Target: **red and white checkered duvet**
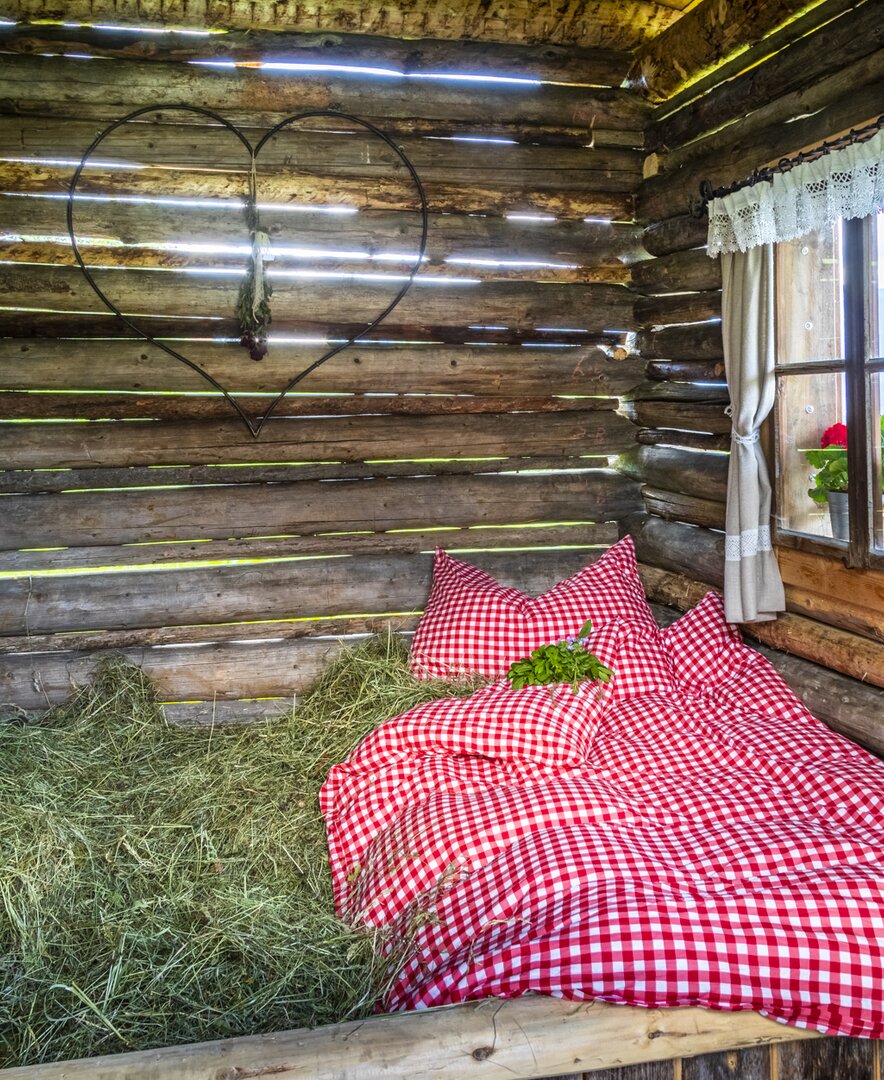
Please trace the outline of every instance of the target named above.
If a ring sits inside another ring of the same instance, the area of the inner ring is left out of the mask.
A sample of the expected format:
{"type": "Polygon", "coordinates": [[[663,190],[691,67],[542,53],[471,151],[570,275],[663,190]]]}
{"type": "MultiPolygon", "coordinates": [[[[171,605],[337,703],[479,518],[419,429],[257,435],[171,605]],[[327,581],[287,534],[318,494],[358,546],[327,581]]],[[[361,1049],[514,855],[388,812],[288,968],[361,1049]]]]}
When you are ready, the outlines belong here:
{"type": "Polygon", "coordinates": [[[339,914],[352,923],[393,927],[396,941],[414,934],[414,950],[383,1005],[393,1010],[532,992],[645,1006],[701,1005],[719,1009],[754,1009],[788,1023],[833,1034],[884,1037],[884,764],[825,727],[806,711],[764,658],[737,643],[729,642],[727,670],[703,682],[696,656],[683,656],[681,678],[664,636],[627,626],[594,648],[615,667],[615,682],[600,695],[594,688],[573,697],[568,689],[489,687],[466,699],[433,702],[385,723],[332,771],[322,793],[339,914]]]}

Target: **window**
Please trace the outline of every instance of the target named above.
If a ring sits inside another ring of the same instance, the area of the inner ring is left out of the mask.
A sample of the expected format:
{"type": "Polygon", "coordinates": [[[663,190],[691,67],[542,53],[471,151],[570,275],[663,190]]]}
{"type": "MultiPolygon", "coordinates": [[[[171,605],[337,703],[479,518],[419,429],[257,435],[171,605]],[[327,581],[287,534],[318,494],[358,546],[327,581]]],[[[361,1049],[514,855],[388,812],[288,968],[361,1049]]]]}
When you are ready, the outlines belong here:
{"type": "Polygon", "coordinates": [[[884,213],[869,218],[837,223],[824,231],[777,245],[776,284],[777,349],[776,364],[777,397],[774,411],[775,525],[777,544],[823,553],[847,555],[849,566],[884,567],[884,513],[882,509],[882,446],[884,430],[884,213]]]}

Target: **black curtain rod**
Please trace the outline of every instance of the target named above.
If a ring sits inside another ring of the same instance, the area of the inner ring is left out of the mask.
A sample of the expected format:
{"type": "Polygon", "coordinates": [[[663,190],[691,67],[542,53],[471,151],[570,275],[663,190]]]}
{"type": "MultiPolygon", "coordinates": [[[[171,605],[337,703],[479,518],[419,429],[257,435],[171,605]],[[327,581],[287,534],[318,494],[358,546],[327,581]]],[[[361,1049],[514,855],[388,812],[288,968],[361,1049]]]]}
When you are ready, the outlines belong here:
{"type": "Polygon", "coordinates": [[[818,146],[790,157],[784,157],[774,165],[757,170],[747,177],[724,187],[714,188],[708,178],[700,182],[698,195],[692,200],[690,209],[693,217],[702,218],[707,212],[708,204],[712,199],[724,197],[737,191],[761,182],[770,182],[774,175],[787,172],[799,165],[809,161],[814,161],[834,151],[843,149],[850,145],[862,143],[874,137],[879,131],[884,130],[884,115],[880,115],[877,119],[862,127],[850,131],[830,141],[822,143],[818,146]]]}

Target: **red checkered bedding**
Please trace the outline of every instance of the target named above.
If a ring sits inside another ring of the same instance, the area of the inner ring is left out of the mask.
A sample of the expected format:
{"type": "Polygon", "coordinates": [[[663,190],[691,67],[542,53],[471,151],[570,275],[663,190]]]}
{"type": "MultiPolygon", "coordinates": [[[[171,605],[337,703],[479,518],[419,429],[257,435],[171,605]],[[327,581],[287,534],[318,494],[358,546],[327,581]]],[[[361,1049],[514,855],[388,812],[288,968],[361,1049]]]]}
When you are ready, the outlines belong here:
{"type": "Polygon", "coordinates": [[[527,688],[518,692],[499,682],[468,697],[423,705],[384,724],[332,771],[322,792],[338,913],[352,923],[390,927],[393,941],[413,940],[414,948],[383,1005],[390,1010],[425,1007],[491,996],[510,997],[530,992],[655,1007],[691,1004],[726,1010],[753,1009],[782,1021],[832,1034],[884,1038],[884,764],[814,720],[764,658],[743,646],[722,621],[719,598],[710,598],[663,634],[629,622],[605,626],[590,646],[616,673],[607,689],[527,688]]]}

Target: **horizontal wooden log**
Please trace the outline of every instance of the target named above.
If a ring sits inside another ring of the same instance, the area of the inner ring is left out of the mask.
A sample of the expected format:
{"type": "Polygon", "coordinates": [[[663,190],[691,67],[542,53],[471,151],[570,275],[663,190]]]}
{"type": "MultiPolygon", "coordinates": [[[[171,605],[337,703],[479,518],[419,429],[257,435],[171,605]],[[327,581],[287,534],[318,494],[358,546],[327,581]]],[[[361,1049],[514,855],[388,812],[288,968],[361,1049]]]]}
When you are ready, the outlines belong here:
{"type": "MultiPolygon", "coordinates": [[[[383,81],[333,74],[268,73],[250,68],[232,70],[187,64],[117,60],[94,63],[69,58],[8,55],[0,75],[0,97],[7,111],[39,115],[114,120],[139,107],[194,102],[222,113],[229,120],[254,124],[257,113],[270,124],[303,110],[339,109],[382,124],[387,118],[407,119],[415,114],[414,86],[406,80],[383,81]]],[[[649,110],[637,97],[623,90],[547,85],[486,84],[478,95],[475,84],[465,87],[443,80],[422,88],[420,113],[424,119],[480,122],[491,113],[498,122],[576,126],[642,130],[649,110]]]]}
{"type": "MultiPolygon", "coordinates": [[[[834,628],[802,615],[786,612],[769,622],[743,624],[739,627],[743,634],[770,647],[816,663],[866,684],[884,687],[884,643],[871,641],[842,629],[834,628]]],[[[649,598],[687,610],[699,602],[708,590],[706,585],[689,577],[647,565],[640,565],[640,575],[649,598]]],[[[884,743],[884,716],[882,716],[880,735],[884,743]]]]}
{"type": "Polygon", "coordinates": [[[182,728],[204,728],[241,727],[256,723],[275,719],[289,712],[298,702],[298,695],[282,697],[269,697],[225,700],[214,698],[210,700],[197,700],[162,702],[161,706],[166,722],[182,728]]]}
{"type": "MultiPolygon", "coordinates": [[[[472,2],[447,7],[393,8],[356,6],[349,0],[337,0],[299,12],[298,27],[303,32],[379,33],[400,38],[440,38],[450,40],[499,41],[502,37],[510,44],[600,46],[631,50],[642,37],[656,35],[677,18],[679,11],[650,2],[637,2],[630,7],[630,20],[624,20],[622,3],[617,0],[600,0],[594,4],[590,20],[583,0],[530,0],[510,0],[503,11],[472,2]]],[[[8,0],[6,14],[21,21],[56,20],[62,13],[67,21],[144,27],[178,27],[183,13],[175,0],[142,0],[135,11],[115,0],[68,0],[61,14],[51,0],[8,0]]],[[[226,30],[291,31],[292,12],[271,6],[257,6],[250,0],[193,0],[186,10],[188,26],[226,30]]]]}
{"type": "MultiPolygon", "coordinates": [[[[516,259],[572,265],[587,268],[620,265],[641,257],[638,227],[626,222],[547,220],[430,213],[427,257],[440,266],[450,257],[492,260],[516,259]]],[[[142,243],[173,244],[186,241],[201,244],[242,243],[243,216],[240,207],[186,205],[167,207],[137,203],[84,201],[76,206],[76,235],[133,245],[142,243]]],[[[261,221],[272,243],[294,245],[317,251],[356,251],[371,255],[395,254],[415,257],[420,233],[419,215],[396,211],[368,211],[342,216],[301,209],[295,213],[283,205],[262,208],[261,221]]],[[[66,236],[66,204],[64,199],[0,195],[0,234],[34,236],[66,236]]],[[[15,145],[11,151],[18,154],[28,148],[15,145]]],[[[0,116],[0,139],[4,120],[0,116]]]]}
{"type": "Polygon", "coordinates": [[[34,494],[114,488],[209,485],[271,484],[300,482],[304,480],[334,480],[434,475],[463,475],[523,471],[555,471],[606,466],[609,455],[598,453],[575,456],[553,455],[508,457],[504,454],[475,458],[444,458],[374,459],[370,462],[281,463],[269,464],[259,462],[247,464],[175,466],[133,466],[74,469],[60,468],[0,471],[0,492],[7,494],[34,494]]]}
{"type": "Polygon", "coordinates": [[[483,1070],[488,1057],[515,1080],[548,1077],[576,1068],[593,1070],[709,1053],[722,1049],[817,1037],[816,1033],[786,1027],[752,1012],[728,1013],[689,1007],[654,1010],[596,1002],[576,1002],[531,995],[511,1000],[489,1000],[420,1011],[379,1016],[338,1025],[45,1065],[10,1070],[5,1080],[177,1080],[213,1080],[225,1071],[229,1076],[272,1075],[287,1080],[329,1080],[344,1075],[350,1080],[391,1080],[435,1072],[439,1080],[458,1080],[483,1070]]]}
{"type": "Polygon", "coordinates": [[[427,40],[402,40],[391,37],[350,33],[244,30],[198,38],[174,33],[137,35],[129,31],[96,30],[86,26],[19,25],[3,29],[0,42],[5,51],[28,54],[75,52],[120,59],[177,61],[182,62],[211,59],[251,63],[280,57],[295,63],[387,67],[402,72],[434,73],[452,71],[508,76],[611,87],[620,86],[630,62],[629,54],[611,49],[544,44],[537,46],[511,45],[498,42],[427,40]]]}
{"type": "MultiPolygon", "coordinates": [[[[145,627],[190,626],[264,619],[325,617],[358,613],[375,614],[413,612],[422,609],[430,585],[431,555],[315,557],[252,565],[84,574],[0,580],[0,635],[26,635],[78,630],[119,630],[134,626],[145,627]]],[[[470,559],[507,585],[538,594],[577,570],[588,558],[586,553],[548,551],[477,555],[470,559]]]]}
{"type": "Polygon", "coordinates": [[[0,424],[0,460],[9,468],[86,468],[146,465],[223,464],[256,462],[369,461],[374,459],[469,458],[520,455],[577,455],[595,452],[611,454],[627,449],[634,439],[628,419],[609,411],[576,411],[564,413],[402,417],[272,418],[254,440],[239,421],[171,422],[88,422],[64,424],[0,424]]]}
{"type": "Polygon", "coordinates": [[[639,428],[636,432],[636,440],[640,445],[649,446],[669,445],[689,449],[708,451],[730,451],[731,439],[729,434],[714,434],[667,429],[639,428]]]}
{"type": "Polygon", "coordinates": [[[87,492],[28,496],[8,499],[1,544],[4,549],[99,545],[329,533],[460,526],[524,524],[561,520],[611,521],[640,508],[635,484],[610,469],[547,477],[500,475],[305,482],[293,485],[249,485],[145,491],[87,492]]]}
{"type": "Polygon", "coordinates": [[[675,252],[658,258],[636,263],[632,268],[632,288],[644,294],[653,295],[674,292],[717,290],[721,289],[721,260],[708,258],[705,248],[697,248],[692,250],[675,252]]]}
{"type": "Polygon", "coordinates": [[[633,401],[624,404],[624,411],[634,423],[642,427],[648,427],[701,432],[716,434],[728,434],[732,428],[731,417],[725,413],[725,405],[714,403],[667,401],[633,401]]]}
{"type": "Polygon", "coordinates": [[[720,378],[707,381],[644,380],[623,396],[630,402],[671,402],[728,404],[729,394],[726,382],[720,378]]]}
{"type": "Polygon", "coordinates": [[[743,73],[728,79],[652,125],[649,137],[655,149],[679,147],[695,139],[699,133],[711,131],[772,101],[835,73],[884,46],[884,31],[875,2],[861,2],[842,12],[833,11],[826,20],[824,12],[831,11],[833,4],[817,5],[817,25],[808,33],[782,45],[778,51],[771,41],[767,58],[763,63],[747,64],[743,73]]]}
{"type": "MultiPolygon", "coordinates": [[[[60,393],[0,391],[0,420],[113,420],[226,421],[235,415],[231,405],[219,393],[194,395],[157,393],[152,395],[66,392],[60,393]]],[[[442,394],[394,394],[382,395],[342,394],[330,397],[292,394],[285,397],[273,411],[275,417],[383,415],[397,416],[487,414],[527,411],[545,413],[608,407],[613,410],[617,403],[615,398],[512,398],[442,394]]],[[[250,415],[261,416],[274,398],[266,396],[235,395],[235,399],[250,415]]]]}
{"type": "Polygon", "coordinates": [[[689,153],[668,155],[666,173],[646,181],[642,188],[637,213],[641,221],[657,220],[685,212],[697,192],[700,181],[707,178],[717,187],[745,178],[755,169],[778,160],[783,156],[817,143],[839,132],[876,118],[884,92],[884,49],[875,53],[810,87],[776,100],[704,139],[692,143],[689,153]]]}
{"type": "Polygon", "coordinates": [[[674,521],[669,521],[655,515],[639,514],[621,523],[622,530],[632,536],[639,561],[661,569],[684,575],[721,590],[723,582],[724,564],[724,534],[674,521]]]}
{"type": "Polygon", "coordinates": [[[720,361],[723,370],[723,348],[721,322],[699,324],[688,326],[677,326],[655,331],[642,331],[637,336],[637,349],[644,358],[677,361],[710,360],[720,361]]]}
{"type": "Polygon", "coordinates": [[[665,446],[661,447],[639,446],[618,458],[618,468],[628,476],[651,486],[686,495],[695,495],[701,491],[704,498],[725,502],[729,458],[726,454],[702,452],[665,446]]]}
{"type": "MultiPolygon", "coordinates": [[[[466,183],[463,176],[449,181],[426,180],[423,187],[432,213],[472,213],[503,214],[521,212],[550,214],[572,219],[593,216],[629,221],[633,214],[633,194],[638,190],[639,174],[575,172],[573,191],[552,171],[545,179],[550,186],[533,187],[530,172],[513,174],[513,186],[501,185],[502,176],[483,184],[480,177],[466,183]]],[[[361,210],[416,211],[420,205],[413,180],[405,175],[392,175],[393,169],[384,163],[384,175],[338,175],[324,170],[262,165],[258,174],[258,196],[262,201],[314,206],[344,206],[361,210]]],[[[191,168],[177,169],[166,166],[138,166],[134,169],[90,167],[84,173],[78,189],[82,194],[144,199],[169,198],[212,200],[242,200],[248,189],[249,171],[246,165],[238,169],[191,168]]],[[[59,193],[70,181],[71,166],[15,161],[0,162],[0,182],[5,192],[20,193],[59,193]]]]}
{"type": "Polygon", "coordinates": [[[691,495],[686,495],[644,485],[641,492],[647,512],[669,520],[682,522],[693,525],[722,530],[725,524],[725,505],[721,502],[691,495]]]}
{"type": "MultiPolygon", "coordinates": [[[[397,345],[393,346],[353,346],[327,362],[308,378],[311,394],[359,393],[476,394],[486,397],[540,397],[550,393],[607,395],[619,394],[638,384],[643,374],[640,358],[590,346],[560,349],[497,346],[463,347],[397,345]]],[[[201,376],[155,347],[136,340],[60,340],[27,338],[0,340],[0,390],[99,390],[107,392],[191,392],[211,389],[201,376]]],[[[250,362],[239,343],[178,342],[172,345],[211,374],[230,391],[239,394],[277,392],[292,375],[317,356],[317,347],[273,344],[261,363],[250,362]]]]}
{"type": "Polygon", "coordinates": [[[697,218],[688,214],[685,214],[650,224],[644,230],[642,239],[645,250],[651,255],[657,257],[701,247],[705,247],[708,233],[708,221],[705,217],[697,218]]]}
{"type": "Polygon", "coordinates": [[[791,609],[799,610],[816,619],[863,635],[884,643],[884,575],[881,571],[849,569],[836,557],[830,558],[779,546],[777,556],[791,609]],[[844,597],[850,597],[849,605],[843,602],[844,597]]]}
{"type": "Polygon", "coordinates": [[[638,50],[630,74],[632,84],[640,87],[651,99],[659,101],[669,98],[706,71],[714,68],[732,54],[761,39],[807,7],[807,0],[768,0],[760,5],[752,0],[730,0],[725,11],[713,0],[705,0],[694,7],[674,25],[638,50]]]}
{"type": "MultiPolygon", "coordinates": [[[[437,545],[464,552],[491,550],[517,551],[551,547],[583,550],[615,543],[618,533],[615,522],[596,524],[509,526],[497,525],[462,528],[439,527],[392,532],[334,533],[272,539],[258,538],[184,541],[116,546],[84,547],[44,550],[27,549],[0,553],[0,574],[25,576],[43,573],[78,572],[110,567],[148,568],[155,567],[209,566],[226,560],[240,564],[308,556],[409,554],[432,551],[437,545]]],[[[130,644],[145,645],[137,630],[125,639],[130,644]]],[[[155,631],[148,631],[149,644],[157,644],[155,631]]],[[[33,639],[20,647],[38,648],[33,639]]],[[[203,640],[198,630],[189,640],[203,640]]],[[[182,640],[180,630],[175,632],[174,640],[182,640]]],[[[105,647],[121,647],[117,641],[105,647]]],[[[83,648],[90,645],[84,635],[83,648]]],[[[42,642],[40,649],[53,647],[42,642]]]]}
{"type": "Polygon", "coordinates": [[[635,323],[642,328],[663,328],[681,324],[699,324],[721,319],[721,294],[714,291],[708,291],[681,295],[670,295],[643,297],[637,297],[634,306],[635,323]]]}
{"type": "Polygon", "coordinates": [[[715,360],[652,360],[647,364],[646,371],[648,378],[679,382],[683,381],[688,383],[710,381],[720,382],[725,374],[724,362],[720,359],[715,360]]]}
{"type": "MultiPolygon", "coordinates": [[[[572,284],[562,285],[496,283],[437,285],[418,280],[396,310],[391,325],[463,325],[466,321],[522,327],[551,326],[566,319],[579,320],[565,324],[589,329],[629,329],[633,306],[629,292],[621,286],[572,284]]],[[[239,277],[207,277],[167,272],[114,270],[93,272],[99,284],[125,314],[172,315],[222,318],[215,325],[220,336],[233,325],[239,277]]],[[[274,329],[288,319],[323,320],[332,327],[344,320],[363,321],[363,327],[390,303],[403,282],[374,277],[373,282],[339,280],[297,281],[270,277],[273,290],[274,329]]],[[[75,311],[100,312],[103,306],[78,269],[69,267],[0,265],[0,285],[6,307],[47,307],[75,311]]]]}

